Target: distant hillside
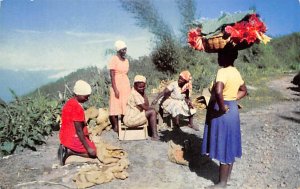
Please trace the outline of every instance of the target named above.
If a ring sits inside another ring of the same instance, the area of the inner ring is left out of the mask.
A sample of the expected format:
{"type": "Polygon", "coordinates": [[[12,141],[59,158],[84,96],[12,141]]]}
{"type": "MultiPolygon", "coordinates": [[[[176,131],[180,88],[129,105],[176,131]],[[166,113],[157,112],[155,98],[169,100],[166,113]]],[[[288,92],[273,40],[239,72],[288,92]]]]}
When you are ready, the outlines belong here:
{"type": "Polygon", "coordinates": [[[252,51],[252,55],[256,57],[251,61],[261,60],[260,64],[263,64],[268,62],[271,64],[268,66],[273,66],[277,67],[283,64],[288,66],[290,70],[291,69],[295,69],[296,70],[300,68],[296,66],[299,65],[300,59],[300,33],[298,32],[299,33],[295,33],[277,38],[272,39],[267,45],[260,45],[258,46],[262,48],[251,48],[246,50],[249,51],[247,52],[252,51]]]}
{"type": "MultiPolygon", "coordinates": [[[[237,66],[242,68],[240,70],[245,77],[250,79],[255,75],[259,75],[270,72],[279,73],[285,70],[300,70],[300,33],[292,33],[294,34],[273,39],[266,45],[262,44],[254,46],[241,52],[237,62],[237,66]],[[250,70],[249,66],[252,67],[250,70]]],[[[66,97],[71,95],[72,88],[76,80],[81,79],[88,81],[93,87],[93,91],[94,95],[91,98],[89,103],[95,105],[103,107],[108,105],[108,89],[110,82],[108,70],[104,68],[100,70],[95,67],[89,67],[84,69],[80,69],[52,83],[40,87],[35,91],[28,95],[34,95],[38,93],[46,95],[52,98],[59,98],[59,92],[66,97]]],[[[189,53],[186,59],[181,61],[191,61],[186,63],[185,64],[193,74],[193,85],[197,91],[208,85],[214,76],[217,66],[216,59],[216,55],[209,54],[187,49],[185,53],[189,53]]],[[[177,75],[169,75],[166,73],[158,71],[153,63],[150,55],[142,57],[138,59],[133,59],[129,58],[130,65],[129,78],[132,81],[135,74],[142,74],[146,76],[147,80],[147,88],[149,93],[152,88],[157,87],[162,79],[177,79],[177,75]]]]}
{"type": "Polygon", "coordinates": [[[18,71],[2,69],[0,69],[0,95],[1,99],[7,102],[12,100],[12,96],[9,90],[10,89],[14,90],[15,91],[17,95],[23,95],[27,93],[36,89],[36,88],[46,84],[55,80],[47,77],[55,72],[51,71],[21,71],[23,70],[18,71]]]}
{"type": "MultiPolygon", "coordinates": [[[[80,79],[84,80],[91,84],[93,90],[93,94],[90,98],[88,104],[96,105],[101,107],[108,106],[108,98],[110,82],[109,72],[106,68],[100,69],[96,67],[86,67],[88,68],[78,70],[56,81],[42,86],[27,95],[28,96],[33,96],[39,94],[45,95],[51,98],[58,99],[60,95],[65,99],[71,96],[73,87],[76,81],[80,79]]],[[[154,66],[149,57],[141,57],[137,60],[130,59],[130,71],[128,74],[130,80],[132,81],[134,76],[137,74],[142,74],[146,76],[147,80],[148,87],[148,91],[157,86],[160,80],[168,78],[166,75],[156,70],[155,66],[154,66]]]]}
{"type": "MultiPolygon", "coordinates": [[[[100,70],[96,67],[89,67],[82,69],[78,69],[77,71],[73,72],[66,76],[57,80],[57,81],[49,83],[38,88],[34,91],[26,95],[29,96],[33,96],[39,94],[47,96],[50,98],[57,99],[62,98],[66,99],[70,97],[72,94],[73,87],[76,81],[81,79],[86,81],[91,84],[91,85],[93,89],[93,93],[105,97],[105,102],[107,99],[108,87],[109,79],[107,70],[105,69],[100,70]]],[[[98,102],[103,106],[103,102],[98,102]]],[[[100,100],[103,101],[104,99],[100,100]]]]}
{"type": "Polygon", "coordinates": [[[289,64],[294,63],[297,65],[298,63],[298,68],[291,67],[291,69],[294,69],[299,70],[300,68],[300,32],[296,33],[293,33],[293,34],[274,39],[274,40],[271,41],[271,45],[272,45],[275,52],[275,54],[274,54],[279,60],[281,62],[284,64],[289,64]]]}

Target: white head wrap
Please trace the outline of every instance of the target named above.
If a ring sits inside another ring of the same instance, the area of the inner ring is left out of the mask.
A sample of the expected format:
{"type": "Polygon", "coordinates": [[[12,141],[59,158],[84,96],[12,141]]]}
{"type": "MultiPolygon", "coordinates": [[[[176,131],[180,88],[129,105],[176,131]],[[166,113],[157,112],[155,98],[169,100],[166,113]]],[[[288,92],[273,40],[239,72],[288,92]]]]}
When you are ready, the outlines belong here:
{"type": "Polygon", "coordinates": [[[136,75],[134,78],[134,83],[137,82],[142,82],[146,83],[146,78],[144,76],[140,75],[136,75]]]}
{"type": "Polygon", "coordinates": [[[82,80],[78,80],[78,82],[77,80],[74,86],[73,92],[77,95],[90,95],[92,90],[90,85],[86,82],[82,80]]]}
{"type": "Polygon", "coordinates": [[[118,52],[120,50],[127,47],[124,41],[119,40],[115,42],[115,47],[118,52]]]}

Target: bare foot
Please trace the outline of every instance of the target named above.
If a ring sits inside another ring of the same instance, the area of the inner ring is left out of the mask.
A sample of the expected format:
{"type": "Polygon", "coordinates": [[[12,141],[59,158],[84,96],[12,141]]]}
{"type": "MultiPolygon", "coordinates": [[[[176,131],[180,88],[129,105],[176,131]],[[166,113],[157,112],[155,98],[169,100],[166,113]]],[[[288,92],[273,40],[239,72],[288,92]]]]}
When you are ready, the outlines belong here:
{"type": "Polygon", "coordinates": [[[160,141],[160,137],[158,136],[154,136],[150,138],[152,139],[150,140],[156,141],[160,141]]]}
{"type": "Polygon", "coordinates": [[[226,188],[227,185],[222,183],[218,183],[218,184],[206,187],[204,188],[207,189],[215,189],[226,188]]]}
{"type": "Polygon", "coordinates": [[[113,127],[113,131],[117,133],[118,133],[118,127],[113,127]]]}
{"type": "Polygon", "coordinates": [[[69,156],[70,155],[69,152],[68,148],[67,148],[61,144],[60,144],[58,152],[58,158],[60,162],[60,165],[63,166],[65,165],[65,162],[66,160],[69,156]]]}

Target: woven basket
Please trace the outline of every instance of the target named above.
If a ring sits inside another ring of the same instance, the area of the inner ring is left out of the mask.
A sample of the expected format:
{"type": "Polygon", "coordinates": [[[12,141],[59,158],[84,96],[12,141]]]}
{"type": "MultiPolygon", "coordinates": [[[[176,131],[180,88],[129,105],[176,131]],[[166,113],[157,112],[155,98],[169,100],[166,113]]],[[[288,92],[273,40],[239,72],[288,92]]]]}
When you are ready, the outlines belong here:
{"type": "Polygon", "coordinates": [[[223,35],[223,33],[221,33],[219,34],[209,38],[203,38],[203,43],[205,50],[205,52],[211,53],[215,53],[219,51],[225,47],[228,42],[230,42],[230,38],[223,35]]]}
{"type": "Polygon", "coordinates": [[[245,41],[242,42],[237,44],[233,43],[230,39],[230,37],[226,36],[222,33],[219,34],[209,38],[203,38],[203,43],[205,50],[205,52],[210,53],[216,53],[225,48],[232,48],[238,50],[242,50],[250,47],[255,43],[251,43],[249,44],[245,41]]]}

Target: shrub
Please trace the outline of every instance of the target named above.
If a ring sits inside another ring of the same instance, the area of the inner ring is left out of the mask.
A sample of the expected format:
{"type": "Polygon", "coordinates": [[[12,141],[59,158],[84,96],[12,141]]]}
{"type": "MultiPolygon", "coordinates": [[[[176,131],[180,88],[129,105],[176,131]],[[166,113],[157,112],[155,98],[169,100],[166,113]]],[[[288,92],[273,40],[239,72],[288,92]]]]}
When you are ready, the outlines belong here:
{"type": "Polygon", "coordinates": [[[45,137],[52,133],[53,128],[55,125],[53,124],[58,124],[57,120],[61,107],[61,103],[57,101],[50,101],[46,97],[42,96],[38,96],[34,98],[21,98],[17,97],[13,91],[11,91],[15,96],[15,101],[11,103],[1,106],[0,110],[1,114],[0,123],[0,152],[5,155],[13,153],[17,147],[20,149],[25,148],[29,148],[35,151],[36,147],[35,146],[40,144],[45,143],[45,137]]]}

